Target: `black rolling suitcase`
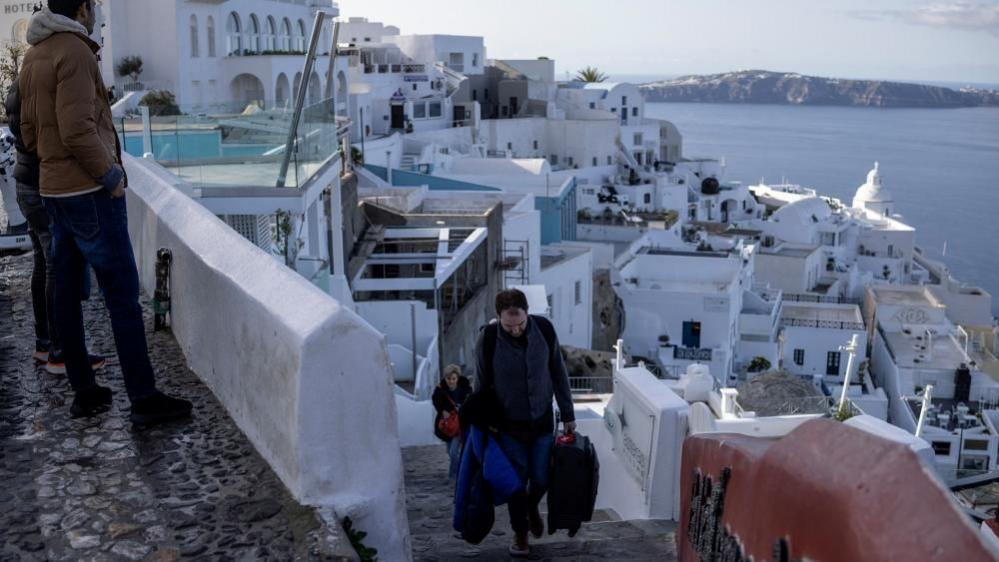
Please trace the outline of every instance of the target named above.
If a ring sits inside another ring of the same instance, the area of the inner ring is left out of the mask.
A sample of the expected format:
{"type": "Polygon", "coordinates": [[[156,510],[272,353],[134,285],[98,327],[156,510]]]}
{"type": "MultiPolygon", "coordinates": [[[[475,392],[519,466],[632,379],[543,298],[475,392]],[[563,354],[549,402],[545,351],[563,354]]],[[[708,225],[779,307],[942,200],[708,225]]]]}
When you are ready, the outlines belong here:
{"type": "Polygon", "coordinates": [[[568,530],[570,538],[574,536],[584,522],[592,519],[599,481],[599,462],[594,448],[588,437],[577,432],[570,435],[559,434],[553,447],[549,489],[547,494],[548,516],[548,530],[550,535],[561,529],[568,530]]]}

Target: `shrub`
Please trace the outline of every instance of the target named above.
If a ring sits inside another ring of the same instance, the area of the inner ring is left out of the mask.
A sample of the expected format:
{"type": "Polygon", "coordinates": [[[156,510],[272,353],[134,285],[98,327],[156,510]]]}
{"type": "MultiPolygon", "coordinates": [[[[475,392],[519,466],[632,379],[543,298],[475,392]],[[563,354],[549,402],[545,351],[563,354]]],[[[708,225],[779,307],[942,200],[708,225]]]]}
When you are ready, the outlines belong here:
{"type": "Polygon", "coordinates": [[[757,356],[752,359],[748,366],[747,371],[753,373],[766,371],[771,368],[771,362],[766,358],[761,356],[757,356]]]}
{"type": "Polygon", "coordinates": [[[133,81],[137,81],[143,70],[143,59],[139,56],[125,56],[119,63],[116,68],[117,73],[121,76],[129,76],[133,81]]]}
{"type": "Polygon", "coordinates": [[[173,116],[181,114],[180,108],[176,103],[176,98],[172,92],[165,90],[151,91],[144,95],[138,104],[148,106],[151,116],[173,116]]]}

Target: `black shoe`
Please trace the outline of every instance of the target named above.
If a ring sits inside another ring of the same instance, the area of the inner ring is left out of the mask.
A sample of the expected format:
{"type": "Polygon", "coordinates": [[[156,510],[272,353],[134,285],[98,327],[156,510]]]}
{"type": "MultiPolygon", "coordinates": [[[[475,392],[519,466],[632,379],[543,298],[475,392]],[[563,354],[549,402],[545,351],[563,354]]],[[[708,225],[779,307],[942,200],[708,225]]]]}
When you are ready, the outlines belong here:
{"type": "Polygon", "coordinates": [[[133,423],[143,425],[152,425],[178,419],[189,417],[192,409],[192,403],[186,400],[170,397],[158,391],[151,395],[132,404],[130,419],[133,423]]]}
{"type": "Polygon", "coordinates": [[[77,392],[71,405],[70,412],[73,418],[90,417],[105,412],[109,410],[112,402],[112,393],[111,389],[97,385],[92,386],[94,387],[77,392]]]}

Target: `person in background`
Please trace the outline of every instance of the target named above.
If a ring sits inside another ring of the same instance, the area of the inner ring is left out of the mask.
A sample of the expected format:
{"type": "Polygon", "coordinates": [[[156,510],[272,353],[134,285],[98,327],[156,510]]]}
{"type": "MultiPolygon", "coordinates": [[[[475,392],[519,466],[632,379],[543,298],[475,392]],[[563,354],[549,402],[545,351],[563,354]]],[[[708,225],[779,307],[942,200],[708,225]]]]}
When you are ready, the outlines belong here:
{"type": "Polygon", "coordinates": [[[472,391],[472,386],[468,378],[461,375],[461,370],[459,366],[452,364],[444,368],[442,382],[436,387],[432,396],[432,402],[437,412],[434,423],[435,435],[447,444],[450,461],[448,475],[450,481],[457,478],[459,464],[461,453],[462,436],[460,432],[456,435],[448,435],[441,429],[441,421],[458,415],[461,407],[472,391]]]}
{"type": "Polygon", "coordinates": [[[544,524],[537,506],[547,490],[555,427],[552,403],[554,396],[566,434],[574,432],[576,425],[569,381],[554,327],[547,318],[528,314],[528,302],[524,293],[515,289],[498,292],[494,302],[499,324],[491,323],[481,331],[476,347],[477,369],[476,392],[492,392],[498,404],[497,439],[508,457],[524,471],[526,489],[510,498],[508,505],[511,525],[516,535],[509,554],[520,557],[529,555],[528,530],[538,539],[544,533],[544,524]]]}
{"type": "MultiPolygon", "coordinates": [[[[49,226],[49,218],[39,192],[39,164],[37,156],[26,148],[21,140],[20,121],[20,96],[16,76],[5,100],[5,108],[16,153],[16,162],[13,169],[13,177],[16,183],[16,200],[21,213],[26,217],[33,250],[33,267],[31,281],[31,288],[36,340],[33,358],[39,363],[45,364],[47,371],[52,374],[65,374],[66,369],[56,323],[54,306],[55,276],[52,259],[52,238],[49,226]]],[[[106,366],[106,359],[100,356],[88,354],[92,370],[97,370],[106,366]]],[[[85,295],[89,292],[89,283],[84,283],[83,291],[85,295]]]]}
{"type": "Polygon", "coordinates": [[[38,155],[40,166],[40,192],[51,222],[53,259],[56,274],[55,311],[68,377],[75,394],[69,413],[75,417],[91,417],[111,408],[112,390],[97,384],[86,351],[79,288],[88,264],[94,269],[107,306],[122,373],[131,404],[130,418],[135,424],[148,425],[191,416],[192,402],[168,396],[157,390],[147,346],[139,292],[138,274],[128,232],[125,196],[127,181],[122,163],[120,142],[114,127],[97,56],[100,46],[90,38],[96,22],[95,0],[48,0],[48,7],[33,15],[26,34],[30,48],[25,55],[19,80],[21,100],[21,138],[27,150],[38,155]]]}

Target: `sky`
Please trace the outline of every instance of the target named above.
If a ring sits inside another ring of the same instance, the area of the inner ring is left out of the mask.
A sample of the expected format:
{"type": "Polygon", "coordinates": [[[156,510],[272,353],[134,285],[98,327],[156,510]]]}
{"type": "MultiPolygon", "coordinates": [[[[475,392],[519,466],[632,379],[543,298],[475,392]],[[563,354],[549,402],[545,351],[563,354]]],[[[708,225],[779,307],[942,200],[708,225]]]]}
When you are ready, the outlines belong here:
{"type": "Polygon", "coordinates": [[[558,79],[589,64],[611,75],[664,75],[703,74],[744,69],[766,69],[832,77],[999,84],[999,1],[843,0],[504,0],[495,3],[480,0],[339,0],[342,17],[358,16],[398,26],[404,34],[434,33],[484,36],[488,58],[534,58],[545,55],[556,60],[558,79]]]}

